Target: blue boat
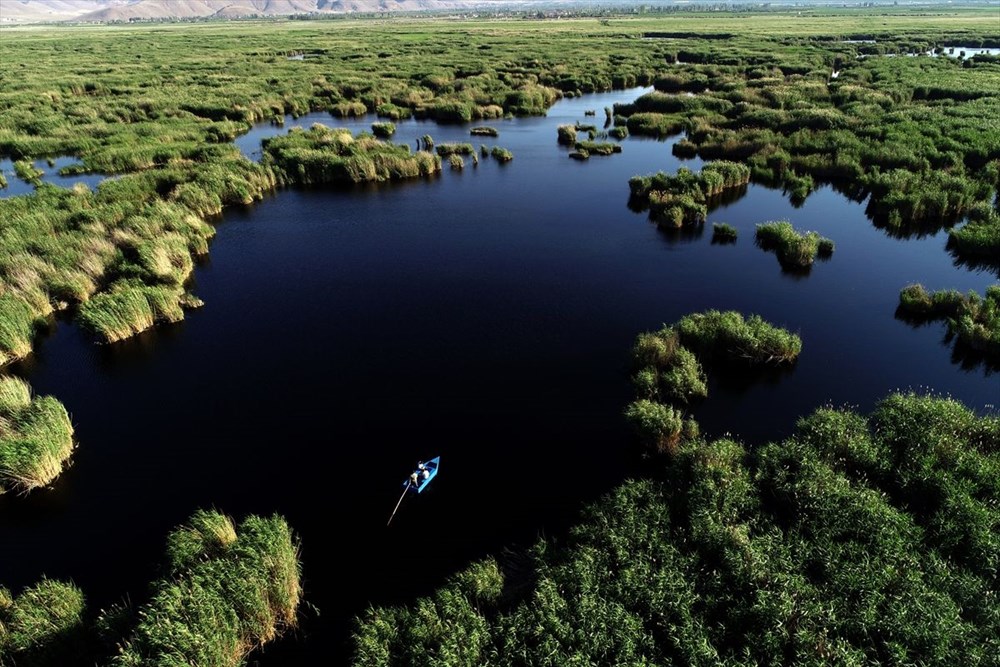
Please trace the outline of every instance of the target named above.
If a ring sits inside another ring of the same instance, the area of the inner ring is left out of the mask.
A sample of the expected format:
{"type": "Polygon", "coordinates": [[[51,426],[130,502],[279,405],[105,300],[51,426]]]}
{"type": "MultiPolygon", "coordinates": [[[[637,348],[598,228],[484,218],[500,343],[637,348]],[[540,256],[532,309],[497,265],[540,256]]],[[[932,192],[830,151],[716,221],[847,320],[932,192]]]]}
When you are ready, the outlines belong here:
{"type": "Polygon", "coordinates": [[[414,472],[418,480],[416,484],[412,483],[413,475],[404,482],[404,487],[413,491],[420,493],[427,487],[437,474],[439,469],[440,455],[430,460],[418,465],[418,468],[414,472]],[[425,470],[428,474],[424,475],[425,470]]]}

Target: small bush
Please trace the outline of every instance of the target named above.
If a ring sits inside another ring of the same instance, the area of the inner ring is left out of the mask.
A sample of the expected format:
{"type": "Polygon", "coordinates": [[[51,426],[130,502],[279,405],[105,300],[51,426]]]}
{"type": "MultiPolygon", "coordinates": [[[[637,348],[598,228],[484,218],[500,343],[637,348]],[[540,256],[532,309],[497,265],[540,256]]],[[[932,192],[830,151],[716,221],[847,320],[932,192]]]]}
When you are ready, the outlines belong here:
{"type": "Polygon", "coordinates": [[[388,138],[394,135],[396,131],[396,127],[394,123],[390,122],[377,122],[372,124],[372,133],[377,137],[384,138],[388,138]]]}

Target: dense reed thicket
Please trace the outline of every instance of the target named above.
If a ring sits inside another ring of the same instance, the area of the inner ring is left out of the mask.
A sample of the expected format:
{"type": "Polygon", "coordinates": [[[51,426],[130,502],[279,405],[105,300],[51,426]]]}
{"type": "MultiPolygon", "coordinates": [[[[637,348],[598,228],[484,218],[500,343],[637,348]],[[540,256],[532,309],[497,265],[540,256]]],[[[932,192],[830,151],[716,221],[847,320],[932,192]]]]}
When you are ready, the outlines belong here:
{"type": "Polygon", "coordinates": [[[49,485],[62,471],[74,450],[73,427],[65,407],[52,396],[33,396],[27,383],[17,377],[3,376],[0,380],[0,492],[24,492],[49,485]]]}
{"type": "Polygon", "coordinates": [[[1000,420],[979,417],[956,401],[916,394],[895,394],[885,399],[869,417],[844,409],[823,408],[800,420],[793,436],[781,442],[746,446],[735,440],[686,439],[663,458],[654,477],[626,483],[586,510],[567,540],[543,540],[526,552],[478,561],[412,605],[368,609],[358,620],[354,635],[354,666],[369,667],[433,665],[714,664],[806,665],[829,664],[989,664],[1000,651],[1000,618],[996,613],[996,570],[1000,555],[1000,420]]]}
{"type": "Polygon", "coordinates": [[[187,665],[233,667],[243,664],[248,654],[296,625],[301,593],[301,577],[297,541],[282,518],[249,516],[236,527],[229,517],[214,511],[199,511],[167,537],[167,564],[163,577],[154,583],[149,599],[136,606],[117,604],[95,616],[86,612],[82,591],[70,584],[45,579],[14,597],[0,586],[0,665],[34,666],[107,664],[119,666],[187,665]]]}

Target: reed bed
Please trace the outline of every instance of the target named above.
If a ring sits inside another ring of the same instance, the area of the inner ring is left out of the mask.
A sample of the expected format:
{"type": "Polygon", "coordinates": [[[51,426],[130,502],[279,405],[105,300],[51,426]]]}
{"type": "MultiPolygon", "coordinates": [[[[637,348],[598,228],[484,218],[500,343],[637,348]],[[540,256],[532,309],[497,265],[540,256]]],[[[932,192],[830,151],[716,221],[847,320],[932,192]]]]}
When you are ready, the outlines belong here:
{"type": "Polygon", "coordinates": [[[45,579],[14,596],[0,586],[0,658],[4,659],[3,664],[32,667],[36,666],[76,664],[84,644],[82,640],[85,620],[85,599],[83,593],[74,585],[50,579],[45,579]]]}
{"type": "Polygon", "coordinates": [[[175,664],[235,667],[242,664],[249,653],[295,627],[302,593],[298,543],[285,521],[279,517],[248,517],[236,528],[229,518],[217,512],[200,511],[168,537],[169,575],[154,583],[152,598],[137,611],[134,628],[127,635],[110,664],[120,667],[175,664]]]}
{"type": "Polygon", "coordinates": [[[825,258],[833,255],[834,243],[829,239],[820,236],[815,232],[797,232],[789,221],[776,221],[757,225],[755,236],[757,243],[762,249],[775,252],[782,267],[789,269],[806,269],[812,265],[817,256],[825,258]]]}
{"type": "Polygon", "coordinates": [[[65,407],[55,398],[48,396],[33,397],[29,385],[21,379],[4,375],[0,380],[0,493],[8,492],[23,493],[50,485],[65,468],[74,450],[73,427],[65,407]]]}
{"type": "Polygon", "coordinates": [[[929,293],[921,284],[912,284],[903,288],[900,293],[899,312],[908,319],[919,321],[945,320],[949,333],[969,349],[984,355],[995,363],[1000,361],[1000,285],[989,286],[982,297],[974,291],[964,295],[956,290],[941,290],[929,293]]]}

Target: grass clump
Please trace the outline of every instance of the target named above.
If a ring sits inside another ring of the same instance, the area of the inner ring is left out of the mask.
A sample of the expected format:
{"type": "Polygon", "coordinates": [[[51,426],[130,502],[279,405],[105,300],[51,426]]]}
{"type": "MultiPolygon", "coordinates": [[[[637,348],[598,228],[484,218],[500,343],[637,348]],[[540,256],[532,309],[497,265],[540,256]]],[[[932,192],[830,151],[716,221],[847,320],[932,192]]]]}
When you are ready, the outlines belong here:
{"type": "Polygon", "coordinates": [[[738,234],[736,228],[726,223],[713,223],[713,233],[712,242],[714,243],[727,244],[736,242],[738,234]]]}
{"type": "Polygon", "coordinates": [[[495,145],[490,151],[490,155],[500,163],[506,163],[513,160],[513,154],[510,150],[495,145]]]}
{"type": "Polygon", "coordinates": [[[564,145],[575,145],[577,141],[577,128],[573,125],[559,125],[557,128],[557,139],[559,144],[564,145]]]}
{"type": "Polygon", "coordinates": [[[612,137],[619,140],[623,140],[628,137],[629,133],[627,126],[619,126],[611,128],[607,133],[612,137]]]}
{"type": "Polygon", "coordinates": [[[589,154],[606,156],[622,152],[622,146],[613,143],[603,142],[586,141],[584,142],[578,142],[574,145],[577,151],[585,151],[589,154]]]}
{"type": "Polygon", "coordinates": [[[493,127],[487,126],[478,126],[470,129],[470,135],[475,136],[483,136],[498,137],[499,133],[497,129],[493,127]]]}
{"type": "Polygon", "coordinates": [[[643,444],[662,452],[672,451],[677,445],[681,437],[684,426],[682,413],[674,407],[650,400],[642,399],[634,402],[627,407],[625,413],[625,418],[636,433],[643,444]]]}
{"type": "Polygon", "coordinates": [[[710,310],[702,313],[687,315],[676,324],[680,342],[703,358],[730,363],[741,363],[753,365],[770,364],[790,364],[796,360],[802,348],[802,340],[797,336],[784,329],[772,325],[755,314],[745,319],[739,312],[710,310]]]}
{"type": "Polygon", "coordinates": [[[391,122],[376,122],[371,125],[373,135],[380,138],[389,138],[395,134],[396,130],[395,124],[391,122]]]}
{"type": "Polygon", "coordinates": [[[247,517],[236,530],[229,518],[216,512],[197,512],[187,524],[174,531],[168,538],[170,576],[155,583],[152,599],[139,610],[136,625],[122,644],[111,664],[120,667],[176,664],[233,667],[242,664],[249,652],[273,640],[287,629],[295,626],[301,591],[298,545],[285,521],[279,517],[247,517]]]}
{"type": "MultiPolygon", "coordinates": [[[[464,167],[464,159],[459,155],[455,154],[451,154],[448,158],[448,162],[451,169],[457,171],[461,171],[464,167]]],[[[473,154],[474,158],[476,156],[473,154]]]]}
{"type": "Polygon", "coordinates": [[[682,167],[672,176],[662,172],[649,176],[635,176],[629,180],[630,194],[630,203],[633,207],[650,209],[650,218],[660,225],[675,228],[703,223],[707,214],[709,204],[725,193],[742,188],[750,181],[751,169],[741,163],[718,161],[707,165],[698,173],[682,167]]]}
{"type": "Polygon", "coordinates": [[[20,179],[32,185],[37,186],[41,184],[44,171],[35,167],[31,160],[18,160],[14,161],[13,165],[16,176],[20,179]]]}
{"type": "Polygon", "coordinates": [[[685,404],[693,399],[707,397],[706,377],[701,365],[693,353],[681,344],[678,334],[674,327],[667,326],[657,332],[639,334],[632,351],[633,366],[636,370],[633,376],[633,382],[641,398],[685,404]]]}
{"type": "Polygon", "coordinates": [[[16,377],[0,376],[0,492],[25,492],[49,485],[62,471],[74,449],[73,428],[65,407],[51,396],[32,397],[28,383],[16,377]]]}
{"type": "Polygon", "coordinates": [[[8,182],[5,174],[1,171],[0,172],[0,189],[3,189],[8,187],[8,182]]]}
{"type": "Polygon", "coordinates": [[[62,664],[75,664],[82,645],[84,623],[85,601],[83,593],[74,585],[49,579],[44,579],[37,584],[26,589],[16,597],[12,597],[6,589],[0,587],[0,659],[2,663],[23,666],[42,666],[62,664]]]}
{"type": "Polygon", "coordinates": [[[436,150],[439,156],[443,157],[447,157],[451,155],[469,155],[475,152],[474,146],[469,143],[444,143],[436,146],[436,150]]]}
{"type": "Polygon", "coordinates": [[[973,291],[965,295],[953,290],[942,290],[930,293],[920,284],[905,286],[900,293],[900,302],[898,312],[906,318],[915,321],[946,320],[950,336],[954,336],[968,349],[985,356],[993,362],[1000,361],[1000,285],[989,286],[982,297],[973,291]]]}
{"type": "Polygon", "coordinates": [[[279,174],[281,182],[301,184],[382,182],[427,176],[439,172],[441,167],[440,158],[425,152],[410,153],[410,147],[384,142],[370,136],[353,136],[349,130],[328,128],[318,124],[306,131],[294,128],[287,135],[274,137],[263,142],[265,165],[279,174]]]}
{"type": "Polygon", "coordinates": [[[791,223],[787,221],[776,221],[756,225],[756,241],[762,249],[775,251],[782,266],[787,269],[805,269],[811,266],[817,256],[828,257],[832,254],[834,245],[831,240],[821,237],[815,232],[809,232],[801,233],[795,230],[791,223]]]}
{"type": "Polygon", "coordinates": [[[193,308],[202,305],[201,301],[178,286],[150,286],[129,281],[123,281],[81,305],[78,317],[82,325],[95,334],[102,342],[109,343],[120,341],[153,327],[159,323],[172,323],[182,320],[184,308],[193,308]]]}

